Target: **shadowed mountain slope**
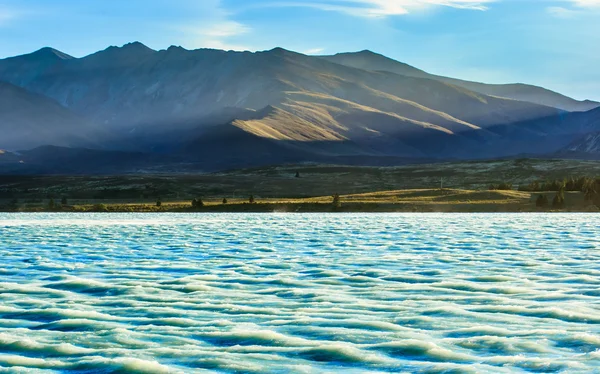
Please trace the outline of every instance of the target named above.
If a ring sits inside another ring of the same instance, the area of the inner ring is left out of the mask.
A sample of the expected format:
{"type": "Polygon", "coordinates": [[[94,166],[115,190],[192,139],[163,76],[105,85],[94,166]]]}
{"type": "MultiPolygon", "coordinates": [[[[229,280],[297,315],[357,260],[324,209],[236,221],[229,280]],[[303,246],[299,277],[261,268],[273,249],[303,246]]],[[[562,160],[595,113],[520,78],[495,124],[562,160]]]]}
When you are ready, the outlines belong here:
{"type": "Polygon", "coordinates": [[[102,141],[107,140],[107,136],[100,137],[105,134],[86,119],[76,115],[49,98],[32,93],[8,83],[0,82],[0,149],[6,149],[15,150],[36,147],[42,144],[53,144],[61,146],[80,146],[103,147],[102,141]]]}

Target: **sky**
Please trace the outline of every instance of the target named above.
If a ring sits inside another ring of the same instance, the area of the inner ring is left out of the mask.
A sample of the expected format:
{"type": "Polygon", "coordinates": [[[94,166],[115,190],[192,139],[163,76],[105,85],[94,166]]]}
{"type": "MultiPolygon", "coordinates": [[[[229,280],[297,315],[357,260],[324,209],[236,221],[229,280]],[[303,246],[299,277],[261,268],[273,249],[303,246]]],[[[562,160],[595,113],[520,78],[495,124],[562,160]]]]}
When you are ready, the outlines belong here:
{"type": "Polygon", "coordinates": [[[330,54],[368,49],[436,74],[490,83],[511,83],[520,82],[539,85],[568,95],[575,98],[600,100],[600,0],[50,0],[0,0],[0,58],[28,53],[48,45],[78,58],[113,45],[119,46],[137,40],[155,49],[164,49],[174,44],[190,49],[207,48],[259,51],[280,47],[308,54],[330,54]]]}

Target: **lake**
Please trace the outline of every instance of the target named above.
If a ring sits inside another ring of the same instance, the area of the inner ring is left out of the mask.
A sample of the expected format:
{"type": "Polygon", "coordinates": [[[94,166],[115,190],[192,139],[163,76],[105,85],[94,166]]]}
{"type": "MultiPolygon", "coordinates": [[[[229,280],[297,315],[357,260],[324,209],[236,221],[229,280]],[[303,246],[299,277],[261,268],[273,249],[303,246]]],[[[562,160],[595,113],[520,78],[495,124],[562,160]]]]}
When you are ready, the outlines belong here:
{"type": "Polygon", "coordinates": [[[463,373],[600,372],[600,215],[588,214],[121,214],[0,214],[0,372],[22,368],[22,372],[235,373],[303,373],[452,372],[463,373]]]}

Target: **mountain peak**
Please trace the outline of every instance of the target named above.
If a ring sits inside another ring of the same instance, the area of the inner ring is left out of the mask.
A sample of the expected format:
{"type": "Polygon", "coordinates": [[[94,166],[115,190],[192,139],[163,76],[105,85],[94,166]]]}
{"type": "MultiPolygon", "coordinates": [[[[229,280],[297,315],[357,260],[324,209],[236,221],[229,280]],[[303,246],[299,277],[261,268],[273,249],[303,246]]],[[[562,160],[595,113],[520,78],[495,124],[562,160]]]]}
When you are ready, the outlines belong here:
{"type": "Polygon", "coordinates": [[[356,52],[356,54],[367,55],[374,55],[381,56],[381,54],[377,53],[367,49],[363,50],[356,52]]]}
{"type": "Polygon", "coordinates": [[[133,43],[128,43],[120,47],[116,46],[111,46],[102,51],[93,54],[86,57],[86,59],[92,57],[96,58],[99,56],[111,56],[111,58],[142,58],[150,55],[156,52],[156,51],[150,48],[139,42],[131,42],[133,43]]]}
{"type": "Polygon", "coordinates": [[[293,52],[288,50],[281,47],[277,47],[270,50],[264,52],[271,54],[281,54],[279,55],[288,54],[296,54],[296,52],[293,52]]]}
{"type": "Polygon", "coordinates": [[[147,52],[155,52],[154,50],[148,47],[142,43],[138,41],[134,41],[136,42],[131,42],[126,44],[121,47],[121,49],[125,50],[129,50],[147,52]]]}
{"type": "Polygon", "coordinates": [[[74,57],[53,48],[49,47],[44,47],[34,52],[23,56],[30,59],[45,60],[54,60],[54,61],[75,59],[74,57]]]}
{"type": "Polygon", "coordinates": [[[105,51],[112,51],[127,52],[128,54],[141,55],[147,55],[156,52],[156,51],[148,47],[142,43],[137,41],[135,42],[127,43],[120,47],[116,46],[112,46],[108,47],[105,51]]]}

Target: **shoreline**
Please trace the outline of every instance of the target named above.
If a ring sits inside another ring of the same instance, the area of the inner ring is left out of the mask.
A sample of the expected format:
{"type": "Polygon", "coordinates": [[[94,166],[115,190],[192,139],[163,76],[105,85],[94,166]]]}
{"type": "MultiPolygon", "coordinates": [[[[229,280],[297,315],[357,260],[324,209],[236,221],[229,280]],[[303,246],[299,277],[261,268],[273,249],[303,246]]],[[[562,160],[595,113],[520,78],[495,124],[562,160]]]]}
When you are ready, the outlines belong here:
{"type": "Polygon", "coordinates": [[[244,204],[211,205],[200,208],[167,207],[157,207],[151,204],[139,205],[107,205],[99,209],[93,206],[81,206],[63,207],[59,209],[49,209],[39,208],[12,210],[0,209],[0,213],[180,213],[184,214],[205,213],[313,213],[317,214],[326,213],[469,213],[600,213],[600,209],[594,206],[576,207],[569,207],[562,209],[549,208],[545,209],[528,206],[508,204],[452,204],[432,206],[428,205],[363,203],[351,203],[343,204],[341,208],[335,208],[330,204],[302,204],[256,203],[252,204],[246,203],[244,204]]]}
{"type": "Polygon", "coordinates": [[[37,212],[74,213],[258,213],[520,213],[563,212],[586,213],[600,212],[599,207],[587,200],[582,192],[564,192],[564,200],[560,206],[553,206],[552,202],[539,207],[537,201],[541,194],[545,196],[547,201],[551,201],[557,192],[529,192],[505,190],[414,189],[404,190],[384,191],[338,196],[335,204],[333,196],[326,196],[307,198],[282,198],[254,197],[251,203],[249,198],[225,199],[218,197],[191,199],[152,200],[148,199],[63,199],[59,201],[52,199],[25,199],[0,202],[0,212],[12,212],[33,213],[37,212]]]}

